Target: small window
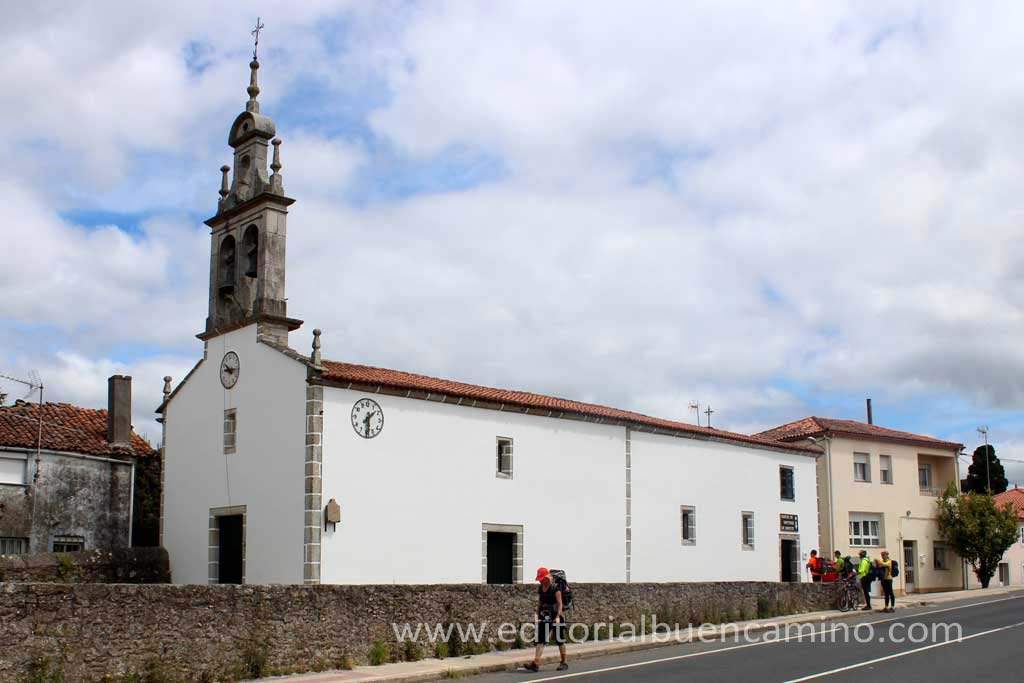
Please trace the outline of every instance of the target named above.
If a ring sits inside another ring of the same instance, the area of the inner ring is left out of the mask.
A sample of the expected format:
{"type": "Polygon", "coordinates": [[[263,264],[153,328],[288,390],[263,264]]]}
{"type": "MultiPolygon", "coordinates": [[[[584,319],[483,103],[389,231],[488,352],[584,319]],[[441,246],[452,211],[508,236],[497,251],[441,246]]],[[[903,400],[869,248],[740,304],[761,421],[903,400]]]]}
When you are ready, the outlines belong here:
{"type": "Polygon", "coordinates": [[[949,570],[949,560],[946,544],[935,543],[933,547],[933,566],[935,570],[949,570]]]}
{"type": "Polygon", "coordinates": [[[681,506],[681,539],[682,545],[696,545],[696,517],[695,508],[691,506],[681,506]]]}
{"type": "Polygon", "coordinates": [[[880,519],[862,516],[858,517],[851,516],[849,523],[849,543],[851,547],[880,547],[881,543],[881,532],[880,519]]]}
{"type": "Polygon", "coordinates": [[[919,482],[919,487],[921,491],[930,492],[932,487],[932,473],[930,464],[919,464],[918,468],[919,482]]]}
{"type": "Polygon", "coordinates": [[[793,468],[786,466],[780,466],[780,495],[782,500],[791,501],[795,501],[795,477],[793,468]]]}
{"type": "Polygon", "coordinates": [[[53,538],[52,545],[52,552],[59,553],[63,553],[78,552],[84,550],[84,538],[80,536],[76,536],[58,535],[53,538]]]}
{"type": "Polygon", "coordinates": [[[236,409],[229,409],[224,411],[224,434],[223,439],[224,453],[234,453],[236,450],[237,424],[237,418],[236,409]]]}
{"type": "Polygon", "coordinates": [[[754,519],[754,512],[743,512],[741,517],[742,525],[742,545],[743,549],[752,550],[754,547],[755,536],[754,519]]]}
{"type": "Polygon", "coordinates": [[[26,485],[26,465],[27,461],[23,459],[0,458],[0,484],[6,484],[22,486],[26,485]]]}
{"type": "Polygon", "coordinates": [[[870,471],[870,455],[863,453],[854,453],[854,480],[858,482],[871,482],[870,471]]]}
{"type": "Polygon", "coordinates": [[[892,458],[888,455],[880,455],[880,480],[882,484],[893,484],[892,465],[892,458]]]}
{"type": "Polygon", "coordinates": [[[496,465],[496,473],[499,478],[512,478],[513,474],[513,441],[511,438],[499,437],[497,439],[496,454],[497,458],[496,465]]]}
{"type": "Polygon", "coordinates": [[[0,555],[19,555],[28,553],[28,539],[15,537],[0,537],[0,555]]]}

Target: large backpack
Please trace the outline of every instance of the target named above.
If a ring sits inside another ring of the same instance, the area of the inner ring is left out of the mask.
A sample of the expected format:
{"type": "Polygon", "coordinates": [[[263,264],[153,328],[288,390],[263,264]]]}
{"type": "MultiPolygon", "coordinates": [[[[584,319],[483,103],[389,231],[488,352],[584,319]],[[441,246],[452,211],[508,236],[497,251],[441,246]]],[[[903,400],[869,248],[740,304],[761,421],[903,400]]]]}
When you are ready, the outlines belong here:
{"type": "Polygon", "coordinates": [[[891,575],[894,579],[899,576],[899,563],[895,560],[891,560],[891,575]]]}
{"type": "Polygon", "coordinates": [[[566,574],[564,570],[556,569],[551,569],[550,573],[555,585],[556,589],[562,593],[563,610],[569,610],[573,605],[573,591],[567,580],[566,574]]]}
{"type": "Polygon", "coordinates": [[[843,573],[845,574],[856,573],[857,569],[857,565],[854,562],[853,558],[848,554],[843,560],[843,573]]]}

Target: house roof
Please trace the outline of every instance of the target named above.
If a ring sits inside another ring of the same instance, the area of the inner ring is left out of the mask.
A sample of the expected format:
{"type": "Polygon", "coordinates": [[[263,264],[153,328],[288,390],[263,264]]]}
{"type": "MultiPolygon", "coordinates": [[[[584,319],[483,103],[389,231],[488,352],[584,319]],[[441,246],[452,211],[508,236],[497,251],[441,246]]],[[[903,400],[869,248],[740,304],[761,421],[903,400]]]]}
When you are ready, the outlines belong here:
{"type": "Polygon", "coordinates": [[[994,497],[997,506],[1001,507],[1007,503],[1011,504],[1020,519],[1024,520],[1024,489],[1015,487],[999,494],[994,497]]]}
{"type": "Polygon", "coordinates": [[[827,418],[811,416],[758,433],[756,436],[784,442],[790,442],[827,434],[862,440],[876,440],[920,446],[944,450],[953,450],[958,451],[963,448],[962,444],[942,440],[929,436],[891,429],[853,420],[827,418]]]}
{"type": "Polygon", "coordinates": [[[658,418],[626,410],[523,391],[486,387],[406,372],[363,365],[325,360],[321,377],[330,383],[371,387],[382,387],[413,393],[425,393],[426,397],[444,401],[454,400],[463,405],[487,404],[534,414],[575,417],[635,425],[642,428],[664,430],[698,438],[737,443],[764,448],[780,449],[818,455],[821,451],[809,445],[784,443],[776,439],[747,435],[658,418]]]}
{"type": "MultiPolygon", "coordinates": [[[[70,452],[91,455],[121,455],[152,456],[156,451],[142,438],[132,431],[130,448],[114,447],[107,440],[107,411],[102,409],[89,409],[65,403],[47,403],[42,404],[42,430],[41,447],[45,450],[70,452]]],[[[39,435],[40,405],[18,400],[14,405],[0,407],[0,448],[36,448],[39,435]]]]}

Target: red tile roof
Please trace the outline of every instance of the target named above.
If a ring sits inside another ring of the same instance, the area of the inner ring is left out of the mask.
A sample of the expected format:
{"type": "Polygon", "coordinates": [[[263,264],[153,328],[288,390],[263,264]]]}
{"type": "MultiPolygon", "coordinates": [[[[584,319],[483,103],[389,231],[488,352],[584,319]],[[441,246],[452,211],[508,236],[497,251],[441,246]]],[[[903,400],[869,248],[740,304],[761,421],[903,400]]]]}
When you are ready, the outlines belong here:
{"type": "Polygon", "coordinates": [[[997,507],[1001,507],[1007,503],[1011,504],[1020,519],[1024,520],[1024,490],[1016,487],[994,496],[997,507]]]}
{"type": "Polygon", "coordinates": [[[780,441],[789,442],[827,434],[862,440],[877,440],[921,446],[945,450],[960,450],[964,445],[954,442],[944,441],[933,437],[895,430],[868,423],[852,420],[825,418],[812,416],[761,432],[755,436],[780,441]]]}
{"type": "MultiPolygon", "coordinates": [[[[132,431],[131,449],[115,448],[107,442],[107,411],[100,409],[88,409],[64,403],[44,403],[42,409],[43,413],[42,448],[46,450],[62,451],[92,455],[123,455],[150,456],[155,454],[155,450],[143,439],[132,431]]],[[[39,404],[19,401],[13,405],[0,407],[0,447],[36,448],[39,428],[39,404]]]]}
{"type": "Polygon", "coordinates": [[[448,399],[460,399],[508,406],[537,413],[566,414],[624,423],[682,433],[696,437],[763,447],[780,448],[817,454],[821,451],[805,444],[784,444],[777,440],[731,432],[653,417],[630,411],[528,392],[494,388],[470,384],[400,371],[355,364],[324,360],[322,378],[333,383],[388,387],[392,389],[423,392],[448,399]]]}

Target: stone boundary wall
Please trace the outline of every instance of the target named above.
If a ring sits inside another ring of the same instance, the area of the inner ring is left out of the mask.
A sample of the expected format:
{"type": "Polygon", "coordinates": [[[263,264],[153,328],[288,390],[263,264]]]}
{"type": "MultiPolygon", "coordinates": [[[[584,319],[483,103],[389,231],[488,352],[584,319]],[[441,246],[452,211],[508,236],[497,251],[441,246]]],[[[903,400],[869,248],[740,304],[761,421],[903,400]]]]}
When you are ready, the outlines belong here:
{"type": "MultiPolygon", "coordinates": [[[[0,583],[0,681],[43,680],[59,671],[65,680],[230,680],[268,674],[339,668],[347,662],[366,663],[374,641],[385,644],[396,660],[409,655],[398,645],[391,624],[463,624],[487,622],[487,638],[493,638],[499,623],[533,620],[536,586],[440,585],[242,585],[160,585],[0,583]]],[[[618,584],[576,584],[574,622],[637,622],[641,615],[656,613],[664,622],[701,623],[831,608],[835,600],[835,585],[738,582],[728,583],[618,584]]],[[[434,656],[434,645],[421,633],[420,650],[424,656],[434,656]]]]}
{"type": "Polygon", "coordinates": [[[91,550],[69,553],[46,553],[0,556],[0,581],[17,582],[102,583],[166,583],[170,581],[169,561],[166,549],[152,547],[106,550],[91,550]]]}

